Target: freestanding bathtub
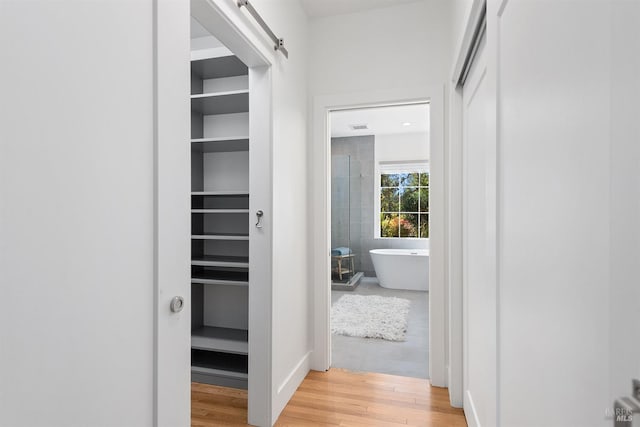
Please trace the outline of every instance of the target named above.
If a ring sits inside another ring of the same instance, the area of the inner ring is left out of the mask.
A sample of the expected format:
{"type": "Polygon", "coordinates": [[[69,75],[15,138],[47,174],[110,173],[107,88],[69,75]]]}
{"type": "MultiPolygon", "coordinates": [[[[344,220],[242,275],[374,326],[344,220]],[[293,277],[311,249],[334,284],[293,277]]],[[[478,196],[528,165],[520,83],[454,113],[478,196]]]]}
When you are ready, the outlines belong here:
{"type": "Polygon", "coordinates": [[[381,287],[396,289],[429,291],[429,249],[372,249],[370,253],[376,274],[381,287]]]}

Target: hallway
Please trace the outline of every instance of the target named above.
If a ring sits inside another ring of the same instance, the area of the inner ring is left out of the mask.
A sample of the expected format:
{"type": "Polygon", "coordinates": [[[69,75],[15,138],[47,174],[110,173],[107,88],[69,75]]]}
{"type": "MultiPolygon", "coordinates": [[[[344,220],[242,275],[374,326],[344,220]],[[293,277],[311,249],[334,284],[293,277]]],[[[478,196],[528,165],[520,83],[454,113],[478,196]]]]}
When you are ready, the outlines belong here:
{"type": "MultiPolygon", "coordinates": [[[[339,369],[332,369],[327,372],[311,371],[296,392],[275,425],[280,427],[289,426],[437,426],[466,427],[463,410],[450,407],[448,392],[445,388],[431,388],[427,380],[373,373],[356,373],[339,369]]],[[[247,391],[192,383],[192,427],[210,427],[223,425],[236,426],[246,426],[247,391]]]]}

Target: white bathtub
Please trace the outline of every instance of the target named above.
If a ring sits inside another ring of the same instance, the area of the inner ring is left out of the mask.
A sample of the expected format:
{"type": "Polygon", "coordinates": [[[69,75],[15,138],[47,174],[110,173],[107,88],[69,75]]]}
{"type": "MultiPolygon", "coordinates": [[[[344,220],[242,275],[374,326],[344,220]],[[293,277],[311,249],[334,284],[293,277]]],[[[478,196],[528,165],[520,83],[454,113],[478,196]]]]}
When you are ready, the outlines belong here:
{"type": "Polygon", "coordinates": [[[381,287],[396,289],[429,291],[429,249],[372,249],[370,253],[378,280],[381,287]]]}

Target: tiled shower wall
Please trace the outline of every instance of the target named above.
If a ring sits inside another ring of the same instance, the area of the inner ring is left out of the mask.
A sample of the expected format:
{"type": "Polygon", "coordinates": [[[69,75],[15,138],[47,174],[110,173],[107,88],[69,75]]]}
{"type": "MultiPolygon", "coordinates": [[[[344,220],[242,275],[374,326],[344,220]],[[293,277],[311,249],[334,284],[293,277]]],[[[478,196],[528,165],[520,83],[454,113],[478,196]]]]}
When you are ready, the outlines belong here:
{"type": "MultiPolygon", "coordinates": [[[[349,225],[352,251],[356,254],[355,263],[356,271],[362,271],[367,276],[375,277],[375,273],[369,252],[370,249],[391,248],[428,248],[428,239],[386,239],[374,238],[375,234],[374,223],[375,215],[374,208],[375,186],[375,136],[365,136],[332,138],[331,155],[350,155],[350,210],[346,204],[347,198],[340,195],[336,197],[332,194],[332,217],[340,212],[341,218],[346,218],[345,212],[349,212],[349,225]]],[[[344,238],[343,233],[346,228],[344,223],[338,224],[332,219],[332,247],[343,246],[344,238]]]]}
{"type": "Polygon", "coordinates": [[[365,271],[366,263],[363,256],[364,251],[362,245],[363,211],[362,206],[373,204],[373,180],[374,136],[364,136],[362,137],[332,138],[332,247],[343,246],[347,239],[344,233],[348,232],[350,236],[350,247],[356,256],[354,264],[357,271],[365,271]],[[346,180],[344,176],[346,156],[349,156],[349,183],[345,184],[346,180]],[[350,191],[346,193],[347,185],[350,191]],[[348,219],[348,224],[343,224],[348,219]]]}

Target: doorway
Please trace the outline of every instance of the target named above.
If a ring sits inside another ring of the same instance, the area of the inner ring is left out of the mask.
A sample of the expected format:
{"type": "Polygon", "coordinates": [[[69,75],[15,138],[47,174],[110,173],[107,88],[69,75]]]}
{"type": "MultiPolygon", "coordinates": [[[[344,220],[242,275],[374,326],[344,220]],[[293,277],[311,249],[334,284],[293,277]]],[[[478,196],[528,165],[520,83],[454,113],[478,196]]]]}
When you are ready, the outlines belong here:
{"type": "Polygon", "coordinates": [[[429,103],[410,104],[339,110],[330,112],[331,146],[331,283],[332,367],[364,372],[374,372],[428,379],[428,362],[429,180],[429,103]]]}
{"type": "Polygon", "coordinates": [[[271,425],[272,419],[271,359],[265,356],[271,349],[271,306],[263,301],[271,301],[272,183],[271,158],[271,54],[255,46],[210,2],[195,2],[191,3],[191,43],[190,54],[191,76],[191,133],[190,137],[191,161],[191,341],[192,422],[215,422],[216,412],[210,405],[227,404],[230,393],[237,399],[236,409],[247,415],[247,423],[254,425],[271,425]]]}
{"type": "MultiPolygon", "coordinates": [[[[429,245],[430,249],[429,278],[428,324],[429,360],[424,360],[432,385],[446,387],[445,349],[445,330],[446,302],[444,276],[444,177],[443,139],[444,109],[441,88],[420,87],[412,89],[321,97],[314,99],[314,140],[312,156],[313,187],[312,192],[312,213],[315,225],[313,239],[312,279],[314,288],[314,350],[311,367],[316,370],[326,370],[333,366],[331,351],[331,272],[332,268],[331,245],[331,115],[341,111],[377,107],[386,107],[413,104],[429,104],[430,143],[429,164],[429,200],[434,207],[429,210],[429,245]]],[[[369,231],[373,237],[375,229],[372,224],[369,231]]]]}

